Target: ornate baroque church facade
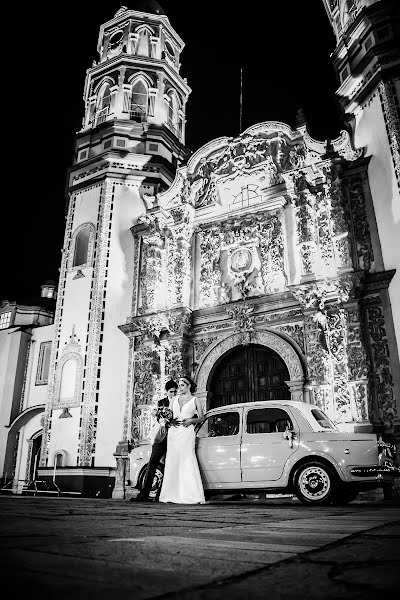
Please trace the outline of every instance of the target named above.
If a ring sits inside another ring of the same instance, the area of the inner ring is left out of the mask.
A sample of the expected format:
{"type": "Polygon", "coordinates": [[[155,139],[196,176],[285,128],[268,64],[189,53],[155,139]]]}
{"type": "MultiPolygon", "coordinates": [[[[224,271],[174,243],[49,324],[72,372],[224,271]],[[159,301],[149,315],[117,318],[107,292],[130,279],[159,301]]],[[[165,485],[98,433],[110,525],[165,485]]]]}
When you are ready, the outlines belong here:
{"type": "Polygon", "coordinates": [[[76,138],[76,158],[69,175],[69,202],[45,408],[42,417],[42,445],[38,477],[50,479],[55,467],[61,487],[89,492],[112,485],[114,498],[129,495],[129,455],[132,447],[148,439],[153,405],[163,395],[165,381],[185,371],[195,378],[205,408],[245,401],[290,398],[318,405],[345,430],[376,431],[400,443],[399,294],[399,255],[394,236],[394,207],[399,204],[399,128],[398,113],[399,21],[391,18],[392,2],[323,0],[338,41],[333,57],[341,82],[338,94],[352,129],[327,142],[312,139],[301,119],[295,129],[279,122],[269,121],[251,126],[237,137],[212,140],[189,157],[185,145],[185,106],[191,90],[179,73],[182,41],[156,3],[148,3],[146,12],[122,8],[100,30],[98,48],[100,60],[86,72],[84,125],[76,138]]]}

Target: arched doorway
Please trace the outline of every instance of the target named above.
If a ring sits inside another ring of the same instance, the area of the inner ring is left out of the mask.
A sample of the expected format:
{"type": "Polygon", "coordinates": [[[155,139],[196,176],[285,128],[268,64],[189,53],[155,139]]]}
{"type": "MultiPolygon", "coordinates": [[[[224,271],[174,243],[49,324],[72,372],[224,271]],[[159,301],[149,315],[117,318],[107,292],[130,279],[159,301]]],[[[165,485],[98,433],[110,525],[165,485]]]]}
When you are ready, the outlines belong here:
{"type": "Polygon", "coordinates": [[[291,394],[289,388],[284,382],[291,379],[286,364],[277,352],[265,346],[254,344],[246,346],[237,346],[222,356],[213,370],[208,388],[212,395],[209,404],[209,408],[250,401],[291,399],[291,394]]]}
{"type": "Polygon", "coordinates": [[[37,471],[39,467],[40,454],[41,450],[42,440],[42,433],[33,438],[32,445],[31,459],[30,463],[29,472],[29,481],[34,481],[37,477],[37,471]]]}

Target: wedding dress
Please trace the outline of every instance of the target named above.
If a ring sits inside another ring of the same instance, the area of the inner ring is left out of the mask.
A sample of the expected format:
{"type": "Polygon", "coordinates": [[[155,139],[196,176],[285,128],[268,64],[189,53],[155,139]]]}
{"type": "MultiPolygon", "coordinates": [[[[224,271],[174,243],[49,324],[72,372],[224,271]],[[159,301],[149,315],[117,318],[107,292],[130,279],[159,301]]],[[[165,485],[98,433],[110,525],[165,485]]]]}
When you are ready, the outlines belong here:
{"type": "MultiPolygon", "coordinates": [[[[172,426],[168,431],[166,456],[163,481],[159,501],[166,502],[188,504],[204,503],[205,499],[200,472],[195,452],[195,432],[193,424],[186,427],[181,425],[176,427],[172,426]]],[[[180,408],[178,397],[173,400],[172,408],[174,418],[180,420],[193,418],[196,411],[195,397],[193,397],[180,408]]]]}

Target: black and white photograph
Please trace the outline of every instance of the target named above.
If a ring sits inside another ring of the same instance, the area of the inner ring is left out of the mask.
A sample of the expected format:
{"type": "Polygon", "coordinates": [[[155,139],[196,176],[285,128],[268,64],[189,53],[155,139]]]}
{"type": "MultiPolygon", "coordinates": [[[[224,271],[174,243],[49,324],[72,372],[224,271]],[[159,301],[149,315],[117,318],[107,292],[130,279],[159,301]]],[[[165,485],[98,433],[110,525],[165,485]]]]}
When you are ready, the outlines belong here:
{"type": "Polygon", "coordinates": [[[247,3],[171,0],[75,1],[8,6],[4,16],[4,81],[8,82],[3,120],[7,145],[1,225],[0,332],[0,519],[2,591],[34,598],[240,600],[365,600],[397,593],[400,552],[400,7],[397,0],[254,1],[247,3]]]}

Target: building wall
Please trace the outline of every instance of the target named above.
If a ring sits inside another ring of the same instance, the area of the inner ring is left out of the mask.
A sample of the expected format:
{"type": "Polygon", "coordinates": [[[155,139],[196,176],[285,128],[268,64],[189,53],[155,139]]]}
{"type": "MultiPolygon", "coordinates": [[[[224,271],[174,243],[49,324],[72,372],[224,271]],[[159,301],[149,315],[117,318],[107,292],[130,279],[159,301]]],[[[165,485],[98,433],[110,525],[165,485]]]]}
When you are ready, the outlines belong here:
{"type": "Polygon", "coordinates": [[[8,435],[7,428],[17,416],[20,411],[20,404],[25,366],[25,359],[30,335],[15,328],[11,328],[0,331],[0,426],[2,433],[0,437],[0,466],[2,476],[7,472],[9,478],[13,464],[12,449],[7,449],[8,435]]]}
{"type": "Polygon", "coordinates": [[[377,226],[379,234],[379,241],[382,252],[383,263],[386,270],[397,269],[389,287],[389,293],[393,315],[394,326],[396,334],[397,345],[400,349],[400,254],[399,245],[393,241],[400,239],[400,199],[399,184],[396,178],[382,107],[380,95],[377,91],[368,104],[357,114],[354,139],[355,145],[360,148],[365,148],[365,156],[370,157],[368,169],[368,175],[377,226]]]}
{"type": "Polygon", "coordinates": [[[102,442],[96,445],[95,466],[114,466],[115,460],[113,454],[122,436],[123,420],[128,384],[128,340],[118,327],[125,323],[131,309],[132,299],[134,252],[133,236],[130,230],[143,210],[143,204],[136,185],[117,183],[115,190],[109,265],[107,281],[107,295],[104,324],[104,341],[97,427],[97,438],[102,442]]]}
{"type": "Polygon", "coordinates": [[[45,404],[47,395],[47,383],[41,384],[37,381],[41,346],[44,343],[53,342],[54,332],[54,325],[39,327],[32,330],[32,334],[28,360],[25,371],[25,377],[24,388],[22,398],[22,410],[35,406],[45,404]]]}
{"type": "MultiPolygon", "coordinates": [[[[26,425],[22,426],[19,432],[18,444],[16,460],[16,471],[15,471],[13,487],[15,493],[21,493],[25,485],[29,484],[30,478],[30,470],[32,458],[32,445],[33,437],[40,434],[42,430],[42,426],[41,413],[31,418],[26,425]]],[[[36,464],[33,461],[32,468],[33,469],[38,467],[38,458],[36,464]]]]}
{"type": "MultiPolygon", "coordinates": [[[[65,253],[66,271],[64,276],[65,286],[59,330],[60,336],[58,359],[62,358],[63,349],[68,348],[73,331],[84,364],[82,376],[82,395],[72,403],[60,402],[55,388],[47,465],[51,466],[55,452],[63,448],[68,455],[68,466],[75,466],[82,461],[83,452],[95,454],[92,466],[113,466],[115,461],[113,454],[121,436],[127,389],[128,351],[128,341],[118,327],[125,322],[131,310],[134,254],[133,239],[130,229],[144,209],[139,193],[139,183],[114,181],[108,178],[101,184],[83,190],[78,193],[73,208],[71,233],[72,239],[76,228],[87,222],[94,223],[96,245],[91,265],[81,268],[71,267],[74,247],[70,240],[66,240],[65,253]],[[66,406],[72,418],[59,419],[66,406]],[[94,434],[90,442],[87,438],[88,428],[94,434]]],[[[57,367],[50,376],[57,379],[57,367]]]]}

